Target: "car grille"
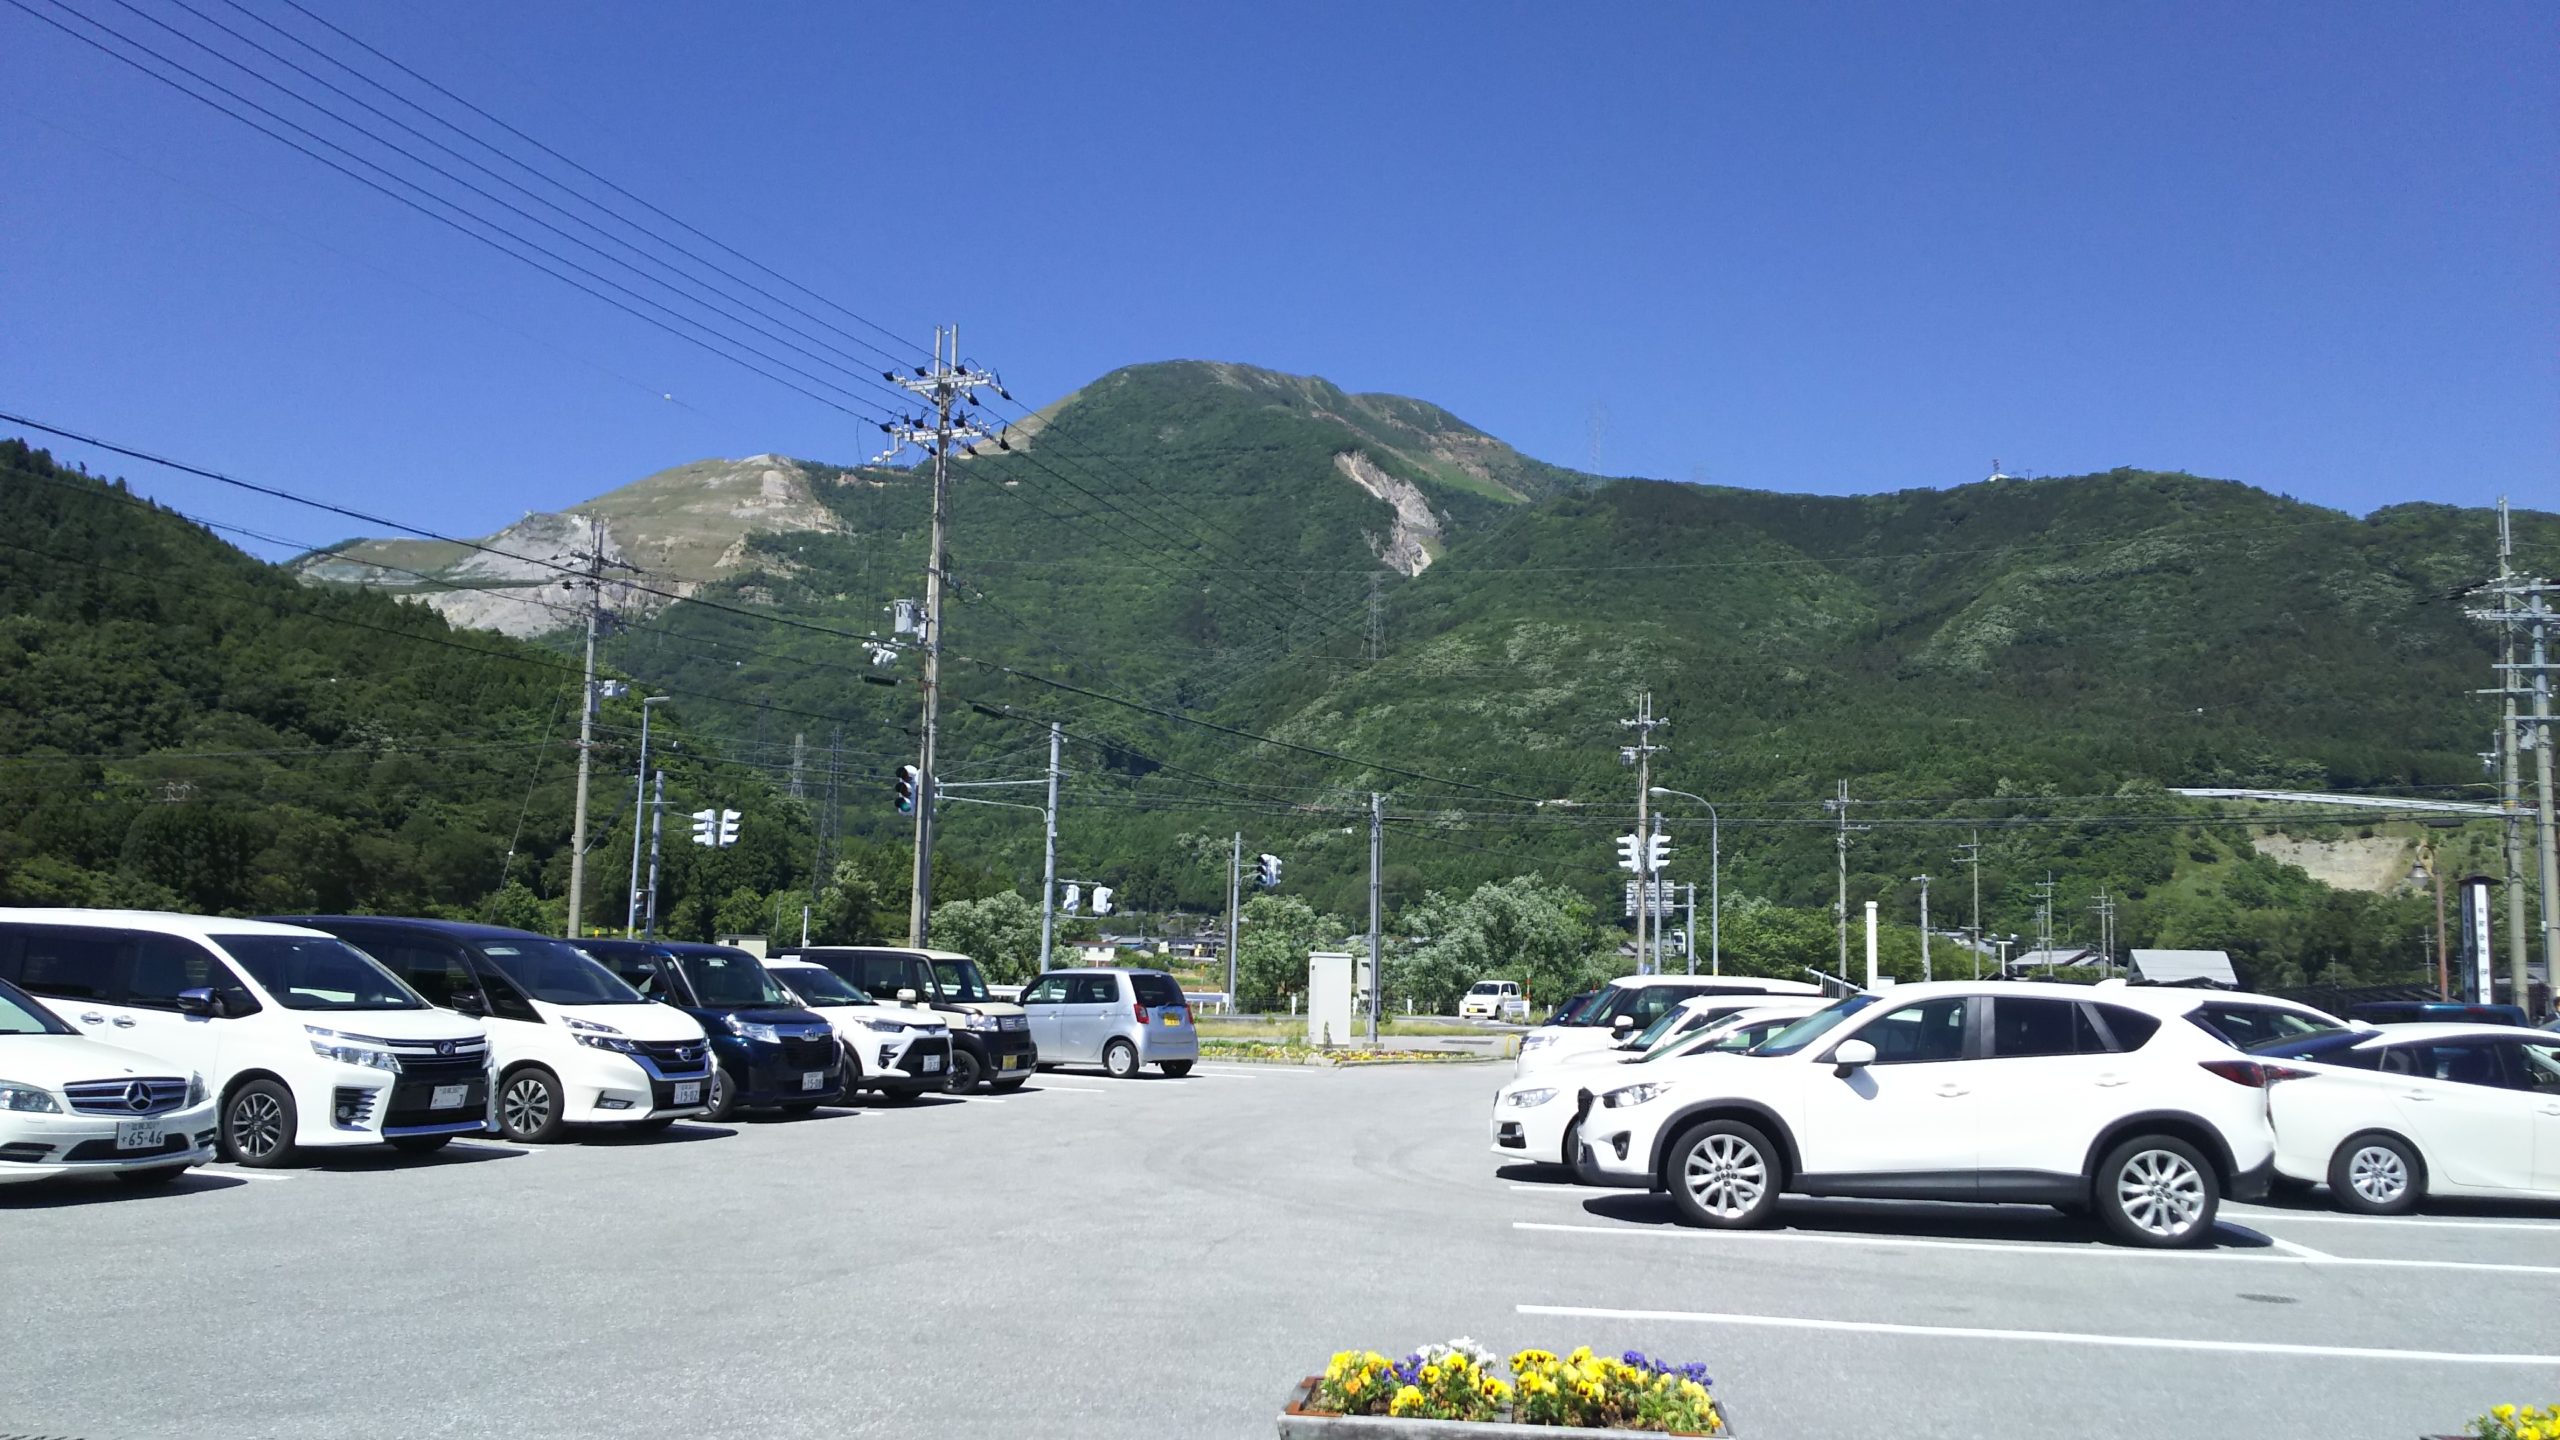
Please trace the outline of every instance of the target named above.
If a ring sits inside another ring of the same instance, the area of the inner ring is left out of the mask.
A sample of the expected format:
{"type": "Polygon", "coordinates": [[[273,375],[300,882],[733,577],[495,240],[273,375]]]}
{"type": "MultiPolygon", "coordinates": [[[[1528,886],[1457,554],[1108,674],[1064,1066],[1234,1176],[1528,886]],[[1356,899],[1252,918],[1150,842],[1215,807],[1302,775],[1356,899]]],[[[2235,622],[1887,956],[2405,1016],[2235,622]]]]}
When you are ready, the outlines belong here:
{"type": "Polygon", "coordinates": [[[785,1064],[796,1069],[831,1069],[837,1062],[839,1051],[835,1040],[830,1039],[787,1039],[782,1042],[781,1050],[785,1064]]]}
{"type": "Polygon", "coordinates": [[[160,1114],[183,1107],[190,1082],[183,1079],[158,1077],[153,1078],[75,1082],[63,1087],[73,1109],[82,1113],[127,1116],[160,1114]]]}
{"type": "Polygon", "coordinates": [[[693,1079],[708,1075],[708,1046],[706,1041],[664,1042],[633,1042],[635,1056],[657,1072],[657,1078],[693,1079]]]}
{"type": "Polygon", "coordinates": [[[897,1062],[897,1068],[905,1073],[919,1075],[924,1073],[923,1061],[926,1056],[939,1056],[943,1062],[934,1073],[947,1074],[950,1067],[951,1046],[947,1036],[924,1036],[913,1039],[897,1062]]]}
{"type": "Polygon", "coordinates": [[[486,1054],[476,1052],[469,1055],[442,1056],[401,1053],[399,1057],[400,1073],[403,1079],[435,1084],[463,1083],[485,1076],[487,1067],[486,1054]]]}

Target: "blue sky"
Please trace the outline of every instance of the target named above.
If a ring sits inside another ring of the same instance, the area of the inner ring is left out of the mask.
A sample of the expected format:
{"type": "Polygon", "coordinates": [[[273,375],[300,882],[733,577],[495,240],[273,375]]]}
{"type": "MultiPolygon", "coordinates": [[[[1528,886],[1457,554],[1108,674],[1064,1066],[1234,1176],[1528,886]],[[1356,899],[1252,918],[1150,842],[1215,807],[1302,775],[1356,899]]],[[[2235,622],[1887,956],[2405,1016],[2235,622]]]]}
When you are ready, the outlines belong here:
{"type": "MultiPolygon", "coordinates": [[[[2560,505],[2560,256],[2560,9],[2546,5],[990,5],[959,12],[824,5],[390,3],[325,11],[361,37],[699,227],[919,344],[944,319],[1035,404],[1131,361],[1231,358],[1427,398],[1546,459],[1617,472],[1832,493],[1967,482],[1989,469],[2188,468],[2359,511],[2407,498],[2560,505]]],[[[0,13],[13,84],[0,102],[0,406],[449,530],[474,534],[695,457],[772,451],[849,461],[874,449],[876,429],[708,356],[442,228],[9,8],[0,13]]],[[[318,542],[349,527],[116,465],[174,504],[318,542]]],[[[113,0],[66,2],[177,56],[187,47],[113,0]]],[[[214,37],[173,0],[131,0],[144,14],[214,37]]],[[[239,3],[321,39],[279,0],[239,3]]],[[[187,2],[252,34],[231,0],[187,2]]],[[[273,100],[197,53],[195,66],[273,100]]]]}

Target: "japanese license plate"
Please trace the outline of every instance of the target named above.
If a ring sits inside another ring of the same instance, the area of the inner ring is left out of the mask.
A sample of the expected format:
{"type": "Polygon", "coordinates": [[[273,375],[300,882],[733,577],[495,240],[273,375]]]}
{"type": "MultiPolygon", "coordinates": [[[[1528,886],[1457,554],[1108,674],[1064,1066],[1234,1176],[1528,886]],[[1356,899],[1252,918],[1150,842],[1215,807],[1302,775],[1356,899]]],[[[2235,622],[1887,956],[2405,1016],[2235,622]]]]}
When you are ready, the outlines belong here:
{"type": "Polygon", "coordinates": [[[927,1055],[922,1058],[922,1073],[939,1073],[943,1067],[943,1058],[939,1055],[927,1055]]]}
{"type": "Polygon", "coordinates": [[[1008,1055],[1001,1058],[999,1069],[1006,1070],[1011,1070],[1020,1068],[1023,1062],[1022,1057],[1015,1055],[1008,1055]]]}
{"type": "Polygon", "coordinates": [[[816,1091],[823,1088],[824,1071],[817,1072],[803,1072],[801,1085],[802,1091],[816,1091]]]}
{"type": "Polygon", "coordinates": [[[1161,1023],[1167,1026],[1179,1026],[1184,1019],[1181,1011],[1166,1011],[1161,1018],[1161,1023]]]}
{"type": "Polygon", "coordinates": [[[676,1083],[673,1087],[673,1103],[677,1105],[688,1105],[700,1103],[701,1081],[676,1083]]]}
{"type": "Polygon", "coordinates": [[[156,1120],[132,1120],[118,1122],[116,1132],[116,1147],[124,1150],[156,1148],[164,1143],[166,1132],[164,1121],[156,1120]]]}
{"type": "Polygon", "coordinates": [[[436,1109],[458,1108],[466,1104],[469,1091],[469,1085],[433,1086],[429,1108],[436,1109]]]}

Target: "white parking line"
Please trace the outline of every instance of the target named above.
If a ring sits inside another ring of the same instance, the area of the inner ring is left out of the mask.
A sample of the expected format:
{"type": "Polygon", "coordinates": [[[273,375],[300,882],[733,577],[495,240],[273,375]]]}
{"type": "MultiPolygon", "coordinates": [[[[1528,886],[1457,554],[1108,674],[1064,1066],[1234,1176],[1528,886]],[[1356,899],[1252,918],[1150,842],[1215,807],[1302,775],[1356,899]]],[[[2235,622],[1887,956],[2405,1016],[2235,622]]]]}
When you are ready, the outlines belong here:
{"type": "Polygon", "coordinates": [[[1965,1241],[1872,1234],[1817,1233],[1802,1231],[1723,1231],[1514,1221],[1514,1230],[1673,1240],[1864,1245],[2061,1256],[2162,1259],[2195,1263],[2214,1261],[2437,1270],[2560,1277],[2560,1267],[2501,1263],[2337,1256],[2266,1238],[2291,1254],[2238,1253],[2225,1249],[2141,1249],[2117,1246],[2019,1242],[1965,1241]]]}
{"type": "Polygon", "coordinates": [[[1518,1314],[1562,1317],[1683,1322],[1954,1339],[2043,1342],[2073,1345],[2366,1360],[2395,1360],[2445,1364],[2560,1366],[2560,1356],[2455,1352],[2057,1332],[1820,1319],[1801,1317],[1521,1304],[1514,1307],[1518,1314]]]}
{"type": "Polygon", "coordinates": [[[2246,1210],[2224,1207],[2224,1217],[2251,1222],[2314,1223],[2403,1226],[2417,1228],[2521,1230],[2560,1236],[2560,1221],[2510,1220],[2474,1220],[2413,1216],[2364,1216],[2340,1214],[2315,1214],[2281,1210],[2246,1210]]]}
{"type": "Polygon", "coordinates": [[[946,1097],[970,1104],[999,1104],[1006,1103],[1005,1099],[998,1097],[969,1094],[950,1094],[946,1097]]]}
{"type": "Polygon", "coordinates": [[[2334,1261],[2339,1257],[2275,1236],[2270,1235],[2265,1237],[2273,1247],[2304,1259],[2323,1261],[2334,1261]]]}
{"type": "Polygon", "coordinates": [[[281,1181],[299,1178],[295,1173],[240,1168],[216,1164],[208,1164],[195,1167],[192,1173],[255,1181],[281,1181]]]}

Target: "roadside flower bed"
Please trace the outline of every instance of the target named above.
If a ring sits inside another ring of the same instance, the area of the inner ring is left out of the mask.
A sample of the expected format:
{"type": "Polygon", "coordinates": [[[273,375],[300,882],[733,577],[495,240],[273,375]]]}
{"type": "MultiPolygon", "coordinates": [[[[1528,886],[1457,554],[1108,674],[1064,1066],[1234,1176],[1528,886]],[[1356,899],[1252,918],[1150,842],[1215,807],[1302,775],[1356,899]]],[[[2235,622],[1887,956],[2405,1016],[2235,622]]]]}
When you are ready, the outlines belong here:
{"type": "Polygon", "coordinates": [[[1204,1038],[1198,1043],[1202,1058],[1296,1064],[1316,1062],[1344,1065],[1391,1063],[1480,1063],[1489,1057],[1462,1052],[1447,1051],[1335,1049],[1327,1050],[1292,1042],[1204,1038]]]}
{"type": "Polygon", "coordinates": [[[2475,1418],[2466,1429],[2465,1433],[2480,1440],[2560,1440],[2560,1404],[2544,1407],[2507,1405],[2495,1406],[2488,1415],[2475,1418]]]}
{"type": "Polygon", "coordinates": [[[1727,1433],[1703,1364],[1674,1365],[1631,1350],[1616,1358],[1597,1356],[1586,1346],[1563,1356],[1541,1350],[1524,1350],[1510,1357],[1511,1381],[1496,1373],[1494,1356],[1462,1337],[1447,1344],[1425,1346],[1397,1362],[1375,1352],[1341,1352],[1332,1357],[1305,1404],[1307,1410],[1344,1415],[1490,1422],[1712,1436],[1727,1433]]]}

